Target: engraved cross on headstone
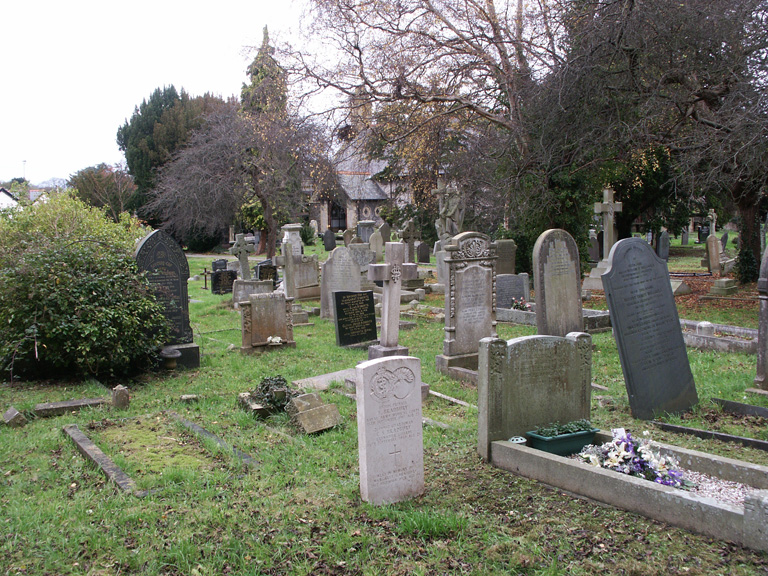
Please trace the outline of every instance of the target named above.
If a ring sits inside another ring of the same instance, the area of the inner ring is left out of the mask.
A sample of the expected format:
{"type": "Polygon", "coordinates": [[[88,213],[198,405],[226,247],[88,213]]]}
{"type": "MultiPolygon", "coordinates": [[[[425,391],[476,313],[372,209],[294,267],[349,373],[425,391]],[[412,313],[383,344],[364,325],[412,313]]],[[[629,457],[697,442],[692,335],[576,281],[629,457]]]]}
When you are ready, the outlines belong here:
{"type": "Polygon", "coordinates": [[[401,457],[402,451],[397,449],[397,444],[395,444],[393,450],[388,454],[395,457],[394,458],[395,468],[399,468],[401,465],[401,457]]]}
{"type": "Polygon", "coordinates": [[[603,236],[604,258],[607,259],[610,253],[612,247],[616,241],[616,235],[614,219],[614,213],[622,211],[622,202],[614,202],[614,191],[610,188],[603,189],[603,202],[598,202],[594,204],[594,214],[603,214],[603,236]]]}
{"type": "Polygon", "coordinates": [[[244,234],[237,234],[235,244],[229,249],[229,253],[238,258],[240,264],[242,280],[251,280],[251,274],[248,261],[248,254],[255,252],[255,246],[244,239],[244,234]]]}
{"type": "Polygon", "coordinates": [[[401,236],[402,240],[407,244],[407,257],[406,262],[415,263],[415,241],[420,240],[421,236],[412,220],[407,220],[405,227],[402,231],[401,236]]]}
{"type": "Polygon", "coordinates": [[[368,276],[369,281],[383,281],[381,332],[380,345],[384,347],[397,347],[398,341],[400,305],[401,281],[417,278],[417,264],[409,263],[404,263],[404,244],[396,242],[387,242],[385,249],[385,263],[369,265],[368,276]]]}

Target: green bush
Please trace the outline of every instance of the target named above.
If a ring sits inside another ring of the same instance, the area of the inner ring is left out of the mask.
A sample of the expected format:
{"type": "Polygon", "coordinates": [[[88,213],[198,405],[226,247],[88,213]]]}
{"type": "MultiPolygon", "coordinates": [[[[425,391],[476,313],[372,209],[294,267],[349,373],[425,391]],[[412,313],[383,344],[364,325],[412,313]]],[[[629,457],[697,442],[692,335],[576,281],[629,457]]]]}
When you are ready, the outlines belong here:
{"type": "Polygon", "coordinates": [[[311,246],[315,244],[315,233],[311,226],[307,223],[304,223],[299,231],[301,240],[305,246],[311,246]]]}
{"type": "Polygon", "coordinates": [[[38,377],[69,375],[115,375],[135,367],[148,366],[167,334],[162,305],[157,302],[144,276],[138,272],[132,253],[135,243],[145,232],[136,221],[124,215],[116,225],[99,210],[89,207],[68,194],[61,194],[44,203],[0,216],[0,325],[0,364],[11,376],[38,377]]]}

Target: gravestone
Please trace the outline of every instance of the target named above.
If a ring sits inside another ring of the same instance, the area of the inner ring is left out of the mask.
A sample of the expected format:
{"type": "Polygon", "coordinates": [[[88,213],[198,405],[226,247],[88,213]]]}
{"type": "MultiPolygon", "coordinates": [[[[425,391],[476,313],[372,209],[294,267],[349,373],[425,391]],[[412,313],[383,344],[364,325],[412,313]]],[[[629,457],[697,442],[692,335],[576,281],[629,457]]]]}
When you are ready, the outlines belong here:
{"type": "Polygon", "coordinates": [[[705,264],[712,275],[719,275],[721,270],[720,262],[721,258],[721,245],[719,240],[715,234],[710,234],[706,240],[707,259],[705,264]]]}
{"type": "Polygon", "coordinates": [[[312,299],[320,296],[319,267],[317,255],[296,254],[291,242],[282,244],[283,255],[273,257],[273,263],[284,268],[283,279],[284,291],[287,297],[298,299],[312,299]]]}
{"type": "Polygon", "coordinates": [[[300,232],[302,225],[298,223],[290,223],[282,226],[283,235],[282,242],[284,245],[288,243],[290,244],[294,255],[301,255],[303,252],[303,244],[301,239],[300,232]]]}
{"type": "Polygon", "coordinates": [[[698,232],[698,243],[705,243],[710,233],[710,227],[705,224],[699,227],[698,232]]]}
{"type": "Polygon", "coordinates": [[[193,335],[189,319],[189,303],[188,290],[189,268],[186,258],[181,248],[170,235],[161,230],[155,230],[146,236],[139,244],[135,253],[138,269],[147,273],[147,278],[157,299],[164,305],[164,314],[170,325],[171,330],[167,344],[180,351],[182,355],[179,360],[179,365],[186,367],[198,367],[200,361],[199,346],[193,343],[193,335]]]}
{"type": "Polygon", "coordinates": [[[349,246],[351,242],[355,235],[354,231],[350,229],[346,229],[343,234],[343,241],[345,246],[349,246]]]}
{"type": "Polygon", "coordinates": [[[369,248],[373,251],[374,255],[374,262],[381,262],[383,258],[384,254],[384,248],[385,244],[381,234],[380,229],[374,231],[369,240],[369,248]]]}
{"type": "Polygon", "coordinates": [[[768,373],[768,248],[763,253],[757,285],[759,297],[759,315],[758,338],[757,365],[756,376],[754,380],[754,386],[759,390],[768,392],[768,382],[766,382],[766,376],[768,373]]]}
{"type": "Polygon", "coordinates": [[[596,232],[594,230],[590,230],[589,235],[589,261],[595,263],[600,260],[600,249],[598,240],[596,232]]]}
{"type": "Polygon", "coordinates": [[[271,293],[274,289],[274,284],[272,280],[241,280],[239,279],[234,281],[232,288],[233,307],[238,310],[240,303],[249,300],[250,295],[254,294],[271,293]]]}
{"type": "Polygon", "coordinates": [[[323,243],[324,247],[327,252],[332,252],[336,247],[336,238],[335,234],[332,230],[328,229],[323,233],[323,243]]]}
{"type": "Polygon", "coordinates": [[[498,440],[507,440],[514,436],[523,436],[528,432],[552,422],[566,423],[575,420],[590,418],[591,386],[591,338],[588,334],[573,332],[564,337],[548,336],[525,336],[506,341],[496,338],[486,338],[480,341],[478,389],[478,452],[483,459],[489,460],[491,443],[498,440]]]}
{"type": "Polygon", "coordinates": [[[333,292],[340,291],[358,292],[361,288],[361,272],[359,266],[352,256],[351,250],[347,247],[340,246],[333,250],[328,260],[323,265],[321,283],[321,298],[320,317],[330,319],[334,318],[333,292]]]}
{"type": "Polygon", "coordinates": [[[368,280],[383,282],[382,295],[381,336],[379,345],[369,347],[369,359],[379,358],[385,356],[404,356],[408,354],[408,348],[398,345],[400,310],[400,297],[402,282],[415,277],[417,272],[415,264],[404,262],[404,247],[402,243],[391,242],[386,245],[385,252],[385,264],[370,265],[368,272],[368,280]]]}
{"type": "Polygon", "coordinates": [[[405,226],[401,233],[401,239],[407,245],[406,258],[406,262],[413,263],[415,262],[415,242],[421,239],[421,235],[412,219],[405,222],[405,226]]]}
{"type": "Polygon", "coordinates": [[[229,249],[229,253],[238,258],[240,274],[244,280],[249,280],[251,277],[251,273],[248,261],[248,255],[255,252],[255,246],[245,240],[244,234],[237,234],[235,244],[229,249]]]}
{"type": "Polygon", "coordinates": [[[689,245],[689,232],[687,228],[686,228],[682,230],[681,239],[681,246],[685,246],[689,245]]]}
{"type": "Polygon", "coordinates": [[[241,315],[242,339],[241,352],[248,353],[283,347],[295,347],[295,342],[293,336],[292,309],[293,298],[286,298],[282,292],[273,292],[266,294],[252,294],[247,301],[240,303],[241,315]]]}
{"type": "Polygon", "coordinates": [[[667,261],[669,259],[670,241],[669,235],[667,231],[663,230],[659,235],[657,239],[656,249],[656,253],[662,260],[667,261]]]}
{"type": "Polygon", "coordinates": [[[391,241],[391,228],[389,224],[385,221],[378,229],[381,235],[384,246],[386,243],[391,241]]]}
{"type": "Polygon", "coordinates": [[[262,262],[257,265],[256,273],[257,279],[262,281],[269,280],[273,281],[273,285],[275,285],[278,279],[278,270],[276,265],[272,264],[271,258],[262,262]]]}
{"type": "Polygon", "coordinates": [[[495,245],[487,235],[475,232],[463,232],[450,239],[445,247],[448,281],[445,293],[445,329],[443,354],[436,357],[436,366],[439,371],[451,375],[451,368],[456,367],[471,370],[477,370],[477,356],[480,338],[496,337],[495,268],[495,245]]]}
{"type": "Polygon", "coordinates": [[[411,357],[395,356],[363,362],[356,367],[356,393],[361,496],[364,501],[377,505],[397,502],[420,495],[424,489],[424,475],[421,396],[418,385],[421,381],[420,359],[411,357]]]}
{"type": "Polygon", "coordinates": [[[372,291],[353,292],[347,291],[337,291],[333,293],[336,342],[338,346],[350,346],[377,340],[374,300],[372,291]]]}
{"type": "Polygon", "coordinates": [[[227,270],[227,265],[228,263],[226,259],[219,259],[212,261],[211,268],[212,272],[227,270]]]}
{"type": "Polygon", "coordinates": [[[232,293],[234,283],[237,279],[237,272],[228,270],[219,270],[212,273],[211,278],[211,290],[213,294],[221,295],[224,294],[232,293]]]}
{"type": "Polygon", "coordinates": [[[357,235],[363,243],[368,243],[371,236],[374,231],[375,221],[369,220],[363,220],[358,222],[357,227],[357,235]]]}
{"type": "Polygon", "coordinates": [[[348,246],[352,257],[360,267],[361,273],[367,273],[369,265],[375,262],[375,254],[367,243],[353,243],[348,246]]]}
{"type": "Polygon", "coordinates": [[[417,262],[420,263],[426,263],[426,264],[430,263],[430,250],[429,246],[425,243],[421,242],[417,248],[417,262]]]}
{"type": "Polygon", "coordinates": [[[729,236],[728,232],[725,232],[722,237],[720,241],[721,243],[721,253],[725,253],[727,246],[729,236]]]}
{"type": "Polygon", "coordinates": [[[517,245],[512,239],[500,239],[495,241],[497,246],[496,251],[497,258],[496,267],[496,274],[515,274],[515,265],[517,245]]]}
{"type": "Polygon", "coordinates": [[[563,337],[569,333],[583,331],[583,319],[581,295],[581,279],[578,249],[574,240],[566,231],[559,229],[552,229],[541,234],[534,245],[533,256],[534,287],[536,298],[536,311],[537,331],[539,335],[550,335],[563,337]]]}
{"type": "Polygon", "coordinates": [[[635,418],[648,420],[663,412],[678,413],[688,410],[698,401],[694,380],[691,372],[669,277],[667,266],[641,238],[628,238],[617,243],[609,256],[610,266],[603,278],[613,331],[617,344],[632,414],[635,418]]]}
{"type": "MultiPolygon", "coordinates": [[[[603,223],[603,228],[598,236],[602,236],[601,249],[601,258],[596,267],[592,269],[588,277],[583,280],[582,287],[586,290],[603,290],[601,277],[608,265],[607,260],[610,251],[616,240],[617,234],[615,227],[615,213],[623,211],[623,203],[614,201],[614,192],[610,187],[603,190],[603,201],[594,204],[594,213],[597,215],[602,215],[603,223]]],[[[558,334],[557,335],[563,336],[566,334],[558,334]]],[[[580,327],[577,331],[581,331],[580,327]]]]}
{"type": "Polygon", "coordinates": [[[530,302],[530,286],[529,275],[525,273],[519,274],[496,274],[496,304],[497,308],[511,308],[512,300],[525,300],[525,302],[530,302]]]}

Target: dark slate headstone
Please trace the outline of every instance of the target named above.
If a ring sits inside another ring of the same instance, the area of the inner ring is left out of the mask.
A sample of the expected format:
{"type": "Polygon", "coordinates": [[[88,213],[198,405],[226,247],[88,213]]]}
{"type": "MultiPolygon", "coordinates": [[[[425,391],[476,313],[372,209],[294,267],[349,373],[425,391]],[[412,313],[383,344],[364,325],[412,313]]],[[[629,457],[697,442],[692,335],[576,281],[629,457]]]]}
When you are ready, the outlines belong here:
{"type": "Polygon", "coordinates": [[[704,243],[709,235],[710,231],[710,229],[709,225],[703,225],[699,227],[698,234],[698,242],[700,243],[704,243]]]}
{"type": "Polygon", "coordinates": [[[598,262],[600,259],[600,246],[599,246],[597,234],[590,230],[589,241],[589,260],[592,262],[598,262]]]}
{"type": "Polygon", "coordinates": [[[668,232],[664,229],[659,235],[657,239],[656,253],[663,261],[668,261],[669,257],[670,244],[670,240],[668,232]]]}
{"type": "Polygon", "coordinates": [[[430,263],[430,255],[431,251],[429,246],[425,243],[421,242],[417,248],[417,263],[430,263]]]}
{"type": "Polygon", "coordinates": [[[356,292],[346,291],[337,291],[333,293],[336,337],[337,346],[348,346],[361,343],[376,341],[377,337],[375,312],[373,292],[369,291],[356,292]]]}
{"type": "Polygon", "coordinates": [[[214,272],[223,270],[227,270],[227,260],[225,259],[217,259],[212,262],[212,272],[214,272]]]}
{"type": "Polygon", "coordinates": [[[142,240],[137,248],[135,256],[139,270],[146,271],[148,280],[158,299],[165,306],[165,315],[171,326],[171,332],[168,344],[184,344],[193,342],[193,333],[190,325],[188,289],[189,267],[185,256],[181,248],[173,238],[162,230],[154,230],[142,240]]]}
{"type": "Polygon", "coordinates": [[[522,299],[529,303],[530,299],[530,280],[528,274],[522,273],[520,274],[497,274],[496,279],[496,302],[497,308],[502,308],[507,309],[511,308],[513,298],[518,301],[522,299]]]}
{"type": "Polygon", "coordinates": [[[232,293],[235,280],[237,280],[237,272],[229,270],[219,270],[212,273],[211,280],[211,290],[213,294],[219,294],[217,295],[232,293]]]}
{"type": "Polygon", "coordinates": [[[651,419],[662,413],[679,413],[687,410],[698,402],[695,384],[690,368],[670,281],[666,262],[659,258],[645,241],[639,238],[627,238],[615,244],[609,256],[609,267],[602,278],[629,399],[632,415],[639,419],[651,419]]]}
{"type": "Polygon", "coordinates": [[[327,252],[332,252],[336,247],[336,238],[335,234],[332,230],[328,229],[323,233],[323,243],[324,247],[327,252]]]}
{"type": "Polygon", "coordinates": [[[729,236],[728,232],[725,232],[721,239],[721,252],[725,252],[726,249],[729,236]]]}
{"type": "Polygon", "coordinates": [[[276,281],[278,276],[277,270],[277,266],[271,264],[271,260],[269,260],[268,263],[262,263],[258,265],[257,272],[257,276],[258,280],[271,280],[276,281]]]}
{"type": "Polygon", "coordinates": [[[604,231],[600,230],[597,234],[598,246],[599,255],[598,260],[602,260],[608,256],[604,254],[604,231]]]}

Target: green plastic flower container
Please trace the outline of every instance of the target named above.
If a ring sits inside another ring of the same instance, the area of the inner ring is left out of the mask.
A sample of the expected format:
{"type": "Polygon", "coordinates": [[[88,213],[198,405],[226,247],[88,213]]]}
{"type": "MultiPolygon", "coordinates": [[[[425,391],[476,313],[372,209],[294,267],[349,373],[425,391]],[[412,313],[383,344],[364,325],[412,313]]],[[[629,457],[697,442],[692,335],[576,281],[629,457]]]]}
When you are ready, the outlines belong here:
{"type": "Polygon", "coordinates": [[[592,443],[595,435],[600,429],[594,428],[595,429],[549,437],[542,436],[532,431],[526,433],[529,446],[555,455],[566,456],[580,452],[587,445],[592,443]]]}

